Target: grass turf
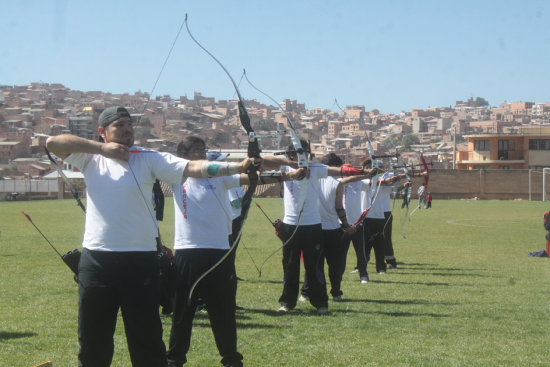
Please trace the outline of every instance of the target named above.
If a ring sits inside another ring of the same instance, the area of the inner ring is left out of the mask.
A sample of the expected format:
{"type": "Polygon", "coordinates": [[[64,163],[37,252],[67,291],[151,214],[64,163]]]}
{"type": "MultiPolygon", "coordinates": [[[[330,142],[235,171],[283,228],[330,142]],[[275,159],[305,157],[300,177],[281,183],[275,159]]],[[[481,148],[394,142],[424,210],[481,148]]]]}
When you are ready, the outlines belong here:
{"type": "MultiPolygon", "coordinates": [[[[369,263],[370,283],[359,284],[357,274],[350,273],[355,264],[355,253],[350,249],[347,269],[343,279],[344,302],[329,302],[329,315],[319,316],[310,304],[300,302],[294,311],[281,315],[276,312],[282,285],[281,256],[279,252],[266,263],[259,278],[257,269],[266,257],[281,245],[269,224],[256,207],[252,206],[237,253],[237,273],[246,280],[239,283],[237,304],[245,309],[237,311],[239,349],[247,366],[516,366],[550,365],[550,354],[545,343],[549,340],[550,302],[550,258],[527,258],[528,252],[545,248],[542,214],[550,209],[546,203],[521,201],[434,201],[431,210],[418,210],[405,225],[406,240],[399,235],[404,212],[395,205],[393,231],[394,245],[399,268],[383,275],[375,274],[374,265],[369,263]]],[[[85,217],[71,200],[57,201],[0,202],[0,366],[29,366],[41,360],[51,359],[56,367],[76,365],[77,343],[77,288],[70,271],[20,212],[25,210],[41,230],[62,253],[80,246],[85,217]]],[[[197,313],[187,366],[219,366],[219,358],[206,313],[197,313]]],[[[115,338],[115,353],[112,366],[130,366],[122,322],[120,315],[115,338]]],[[[173,205],[168,199],[161,228],[165,244],[169,245],[173,236],[173,205]]],[[[275,219],[283,213],[281,199],[259,199],[260,204],[275,219]]],[[[163,316],[165,339],[167,343],[171,320],[163,316]]]]}

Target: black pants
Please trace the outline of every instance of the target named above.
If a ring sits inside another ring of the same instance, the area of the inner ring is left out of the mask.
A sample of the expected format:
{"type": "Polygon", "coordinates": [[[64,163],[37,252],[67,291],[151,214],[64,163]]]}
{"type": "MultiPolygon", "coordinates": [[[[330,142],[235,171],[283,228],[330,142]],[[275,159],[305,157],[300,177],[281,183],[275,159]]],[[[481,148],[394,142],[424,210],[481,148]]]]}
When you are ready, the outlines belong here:
{"type": "Polygon", "coordinates": [[[383,232],[383,228],[385,221],[384,219],[379,219],[367,218],[365,226],[365,233],[366,255],[367,261],[370,260],[370,252],[374,247],[374,251],[376,262],[376,272],[386,271],[385,255],[384,246],[383,232]]]}
{"type": "Polygon", "coordinates": [[[193,293],[192,301],[188,303],[188,298],[191,287],[196,280],[226,254],[227,250],[207,249],[188,249],[184,250],[176,250],[174,260],[175,286],[176,286],[174,315],[170,337],[169,349],[167,353],[169,367],[180,367],[187,361],[186,356],[190,346],[192,326],[197,304],[197,298],[201,298],[206,306],[215,341],[219,352],[222,357],[222,363],[234,366],[242,366],[242,355],[237,352],[237,340],[235,310],[235,292],[233,276],[234,272],[234,263],[231,259],[227,258],[217,267],[199,282],[193,293]]]}
{"type": "Polygon", "coordinates": [[[348,249],[350,240],[353,244],[356,256],[356,268],[358,269],[360,277],[369,275],[368,274],[366,269],[367,265],[367,259],[365,250],[364,235],[364,221],[362,226],[358,228],[355,234],[349,237],[345,238],[345,242],[346,240],[348,249]]]}
{"type": "Polygon", "coordinates": [[[339,228],[332,230],[323,230],[323,239],[324,253],[328,268],[329,279],[331,284],[331,289],[330,294],[334,297],[340,296],[344,293],[341,290],[342,277],[346,266],[346,257],[349,246],[349,240],[343,240],[343,230],[339,228]]]}
{"type": "Polygon", "coordinates": [[[393,245],[392,240],[392,228],[393,216],[391,211],[389,211],[384,213],[385,221],[383,233],[384,239],[384,244],[385,260],[395,260],[393,245]]]}
{"type": "Polygon", "coordinates": [[[79,264],[79,297],[78,334],[80,346],[78,357],[78,367],[110,367],[114,349],[113,337],[119,308],[121,309],[132,366],[153,367],[166,367],[165,346],[162,339],[162,326],[159,314],[159,268],[156,251],[148,252],[116,252],[94,251],[84,249],[79,264]]]}
{"type": "MultiPolygon", "coordinates": [[[[303,253],[305,272],[305,280],[302,289],[302,293],[310,298],[310,303],[316,308],[323,307],[328,307],[328,300],[324,270],[324,264],[322,240],[322,229],[321,224],[299,226],[292,240],[283,247],[283,259],[284,279],[283,292],[279,299],[280,304],[292,309],[296,306],[299,291],[300,263],[301,253],[303,253]]],[[[283,224],[282,229],[288,239],[297,227],[293,225],[283,224]]]]}

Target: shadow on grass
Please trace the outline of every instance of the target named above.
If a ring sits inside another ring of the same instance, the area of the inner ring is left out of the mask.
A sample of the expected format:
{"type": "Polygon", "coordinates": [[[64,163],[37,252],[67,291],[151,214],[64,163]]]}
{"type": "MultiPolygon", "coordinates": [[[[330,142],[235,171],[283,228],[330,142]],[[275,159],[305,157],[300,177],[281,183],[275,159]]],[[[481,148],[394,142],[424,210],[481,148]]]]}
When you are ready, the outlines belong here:
{"type": "Polygon", "coordinates": [[[0,331],[0,340],[5,340],[22,338],[33,337],[38,335],[37,333],[31,332],[6,332],[0,331]]]}
{"type": "Polygon", "coordinates": [[[270,316],[277,317],[286,315],[286,313],[283,313],[279,312],[275,309],[261,309],[245,308],[237,311],[237,318],[238,318],[244,314],[261,314],[266,316],[270,316]]]}
{"type": "Polygon", "coordinates": [[[431,264],[411,263],[397,262],[398,270],[402,269],[413,270],[428,270],[451,271],[485,271],[488,269],[480,268],[460,268],[444,267],[440,267],[439,264],[431,264]]]}
{"type": "Polygon", "coordinates": [[[248,283],[258,283],[275,284],[283,284],[283,281],[281,280],[264,280],[261,278],[257,278],[259,279],[252,279],[242,280],[248,283]]]}
{"type": "Polygon", "coordinates": [[[462,277],[469,277],[490,278],[495,278],[498,276],[490,275],[486,275],[475,273],[450,273],[430,272],[399,272],[394,274],[413,275],[430,275],[441,276],[462,277]]]}
{"type": "MultiPolygon", "coordinates": [[[[244,317],[241,315],[237,314],[236,318],[237,320],[237,329],[274,329],[282,327],[282,325],[287,323],[290,319],[291,315],[287,313],[279,313],[275,311],[265,310],[249,310],[251,311],[255,311],[255,313],[260,313],[272,316],[278,321],[275,323],[271,322],[271,323],[262,324],[258,323],[246,323],[246,320],[250,320],[250,317],[244,317]]],[[[195,327],[199,327],[210,328],[211,326],[209,319],[205,313],[201,313],[198,318],[196,315],[193,325],[195,327]]],[[[297,315],[301,313],[296,311],[291,311],[291,314],[297,315]]]]}
{"type": "MultiPolygon", "coordinates": [[[[473,272],[486,271],[489,269],[473,268],[449,268],[433,266],[434,267],[415,267],[403,266],[399,265],[397,271],[395,272],[400,272],[401,270],[412,271],[433,271],[460,272],[473,272]]],[[[392,270],[391,268],[390,272],[394,272],[393,268],[392,270]]]]}
{"type": "MultiPolygon", "coordinates": [[[[424,266],[420,267],[406,266],[400,266],[397,268],[397,272],[402,271],[400,270],[415,271],[422,271],[420,270],[429,271],[440,271],[457,272],[472,271],[476,272],[481,271],[486,271],[489,269],[482,269],[460,268],[443,268],[436,266],[424,266]]],[[[391,273],[394,270],[390,270],[391,273]]]]}
{"type": "MultiPolygon", "coordinates": [[[[436,286],[447,286],[451,285],[451,283],[436,282],[411,282],[397,281],[377,280],[370,280],[371,283],[390,284],[407,284],[405,285],[413,284],[417,285],[436,286]]],[[[452,283],[453,286],[454,285],[459,285],[456,283],[452,283]]],[[[472,285],[470,284],[462,284],[465,285],[472,285]]]]}
{"type": "Polygon", "coordinates": [[[428,316],[426,317],[440,318],[451,317],[451,315],[438,314],[430,313],[423,313],[401,312],[390,312],[376,311],[374,312],[366,312],[364,313],[371,314],[377,314],[395,317],[423,317],[428,316]]]}
{"type": "MultiPolygon", "coordinates": [[[[237,322],[237,329],[267,329],[267,330],[279,328],[282,326],[277,324],[273,324],[247,323],[243,323],[237,322]]],[[[194,329],[195,327],[202,328],[206,328],[210,329],[211,325],[209,321],[207,319],[206,321],[194,322],[193,325],[194,329]]]]}
{"type": "MultiPolygon", "coordinates": [[[[265,316],[278,317],[287,315],[288,314],[279,312],[275,309],[261,309],[243,308],[236,311],[236,320],[248,320],[252,318],[247,315],[260,314],[265,316]]],[[[200,311],[195,313],[195,320],[204,320],[208,321],[208,313],[205,311],[200,311]]],[[[296,313],[300,310],[293,310],[292,313],[296,313]]]]}
{"type": "Polygon", "coordinates": [[[436,302],[428,300],[420,300],[416,299],[406,300],[396,300],[374,299],[359,299],[355,300],[350,300],[350,302],[368,303],[383,304],[409,305],[456,305],[459,303],[453,302],[436,302]]]}

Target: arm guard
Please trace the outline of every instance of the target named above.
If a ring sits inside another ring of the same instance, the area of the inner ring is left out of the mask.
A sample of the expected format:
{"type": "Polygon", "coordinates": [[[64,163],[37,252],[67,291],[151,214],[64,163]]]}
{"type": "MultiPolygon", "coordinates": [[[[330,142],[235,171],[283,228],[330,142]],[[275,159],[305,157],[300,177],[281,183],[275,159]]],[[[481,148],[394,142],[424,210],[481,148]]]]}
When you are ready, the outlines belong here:
{"type": "Polygon", "coordinates": [[[201,173],[203,177],[211,178],[212,177],[227,176],[240,173],[239,170],[240,166],[238,163],[222,162],[215,162],[203,161],[201,169],[201,173]]]}
{"type": "Polygon", "coordinates": [[[363,175],[364,173],[365,172],[361,169],[356,168],[347,166],[342,166],[341,169],[341,176],[352,176],[363,175]]]}

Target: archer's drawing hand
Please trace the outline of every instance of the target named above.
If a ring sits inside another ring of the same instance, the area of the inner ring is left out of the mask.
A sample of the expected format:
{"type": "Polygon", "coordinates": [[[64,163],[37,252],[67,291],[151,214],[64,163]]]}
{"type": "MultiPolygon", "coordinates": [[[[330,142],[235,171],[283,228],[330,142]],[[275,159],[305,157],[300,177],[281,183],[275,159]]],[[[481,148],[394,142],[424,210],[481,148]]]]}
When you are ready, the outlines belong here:
{"type": "Polygon", "coordinates": [[[129,161],[129,148],[126,146],[118,143],[112,142],[104,143],[101,148],[101,152],[100,154],[107,158],[125,161],[129,161]]]}

